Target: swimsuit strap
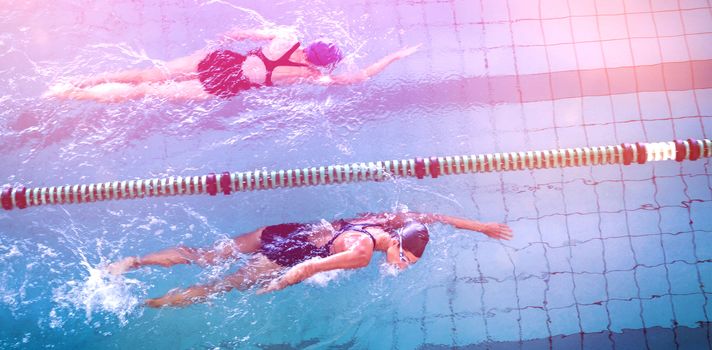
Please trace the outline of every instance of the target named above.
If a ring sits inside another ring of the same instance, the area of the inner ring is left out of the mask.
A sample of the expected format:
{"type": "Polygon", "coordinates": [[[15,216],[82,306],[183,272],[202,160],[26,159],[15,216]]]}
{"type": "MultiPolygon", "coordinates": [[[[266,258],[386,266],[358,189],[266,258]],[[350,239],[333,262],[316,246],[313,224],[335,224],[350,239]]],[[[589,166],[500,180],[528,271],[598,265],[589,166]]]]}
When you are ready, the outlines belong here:
{"type": "Polygon", "coordinates": [[[366,234],[372,239],[374,248],[375,248],[376,244],[376,240],[374,236],[369,232],[364,229],[368,227],[381,226],[377,224],[354,224],[348,223],[342,220],[343,222],[341,227],[337,233],[330,239],[324,247],[325,251],[328,252],[334,241],[342,234],[347,231],[355,231],[366,234]],[[361,228],[357,228],[358,225],[361,228]]]}
{"type": "Polygon", "coordinates": [[[280,57],[276,60],[272,61],[265,56],[261,48],[256,51],[255,55],[261,59],[266,67],[266,71],[264,85],[267,86],[272,86],[272,74],[275,68],[279,66],[308,66],[307,64],[290,61],[289,59],[294,52],[300,47],[300,43],[298,42],[280,57]]]}

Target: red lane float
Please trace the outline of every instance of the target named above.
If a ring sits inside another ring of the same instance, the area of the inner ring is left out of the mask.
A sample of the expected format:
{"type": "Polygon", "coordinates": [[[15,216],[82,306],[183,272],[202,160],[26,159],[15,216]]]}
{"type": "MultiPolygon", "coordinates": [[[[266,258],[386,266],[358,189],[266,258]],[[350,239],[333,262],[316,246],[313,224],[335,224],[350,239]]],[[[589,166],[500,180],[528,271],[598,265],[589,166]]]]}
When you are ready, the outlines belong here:
{"type": "Polygon", "coordinates": [[[584,147],[551,150],[421,158],[324,166],[289,170],[237,172],[184,177],[176,176],[159,179],[144,179],[66,186],[32,188],[4,186],[0,192],[0,205],[6,210],[52,204],[82,203],[121,199],[197,194],[207,194],[214,196],[221,192],[226,195],[233,193],[284,187],[311,186],[366,181],[381,181],[396,177],[435,178],[446,175],[470,173],[615,164],[630,165],[634,163],[643,164],[647,162],[671,160],[681,161],[712,157],[712,141],[708,139],[699,140],[689,139],[666,142],[625,144],[614,146],[584,147]]]}

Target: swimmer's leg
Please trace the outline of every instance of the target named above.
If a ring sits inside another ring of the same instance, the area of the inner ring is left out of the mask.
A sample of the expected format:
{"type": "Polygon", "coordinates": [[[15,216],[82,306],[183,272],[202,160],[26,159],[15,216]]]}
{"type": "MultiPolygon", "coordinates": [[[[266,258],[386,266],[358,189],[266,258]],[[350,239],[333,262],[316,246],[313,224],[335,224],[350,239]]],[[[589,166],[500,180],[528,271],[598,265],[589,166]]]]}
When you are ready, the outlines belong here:
{"type": "Polygon", "coordinates": [[[181,81],[193,79],[197,78],[197,65],[207,54],[208,50],[198,50],[193,54],[156,65],[156,66],[144,69],[132,69],[119,72],[112,72],[95,75],[89,78],[80,79],[76,86],[82,88],[89,87],[106,83],[120,83],[131,84],[154,83],[170,81],[181,81]]]}
{"type": "Polygon", "coordinates": [[[261,227],[254,231],[234,237],[233,240],[234,244],[237,248],[239,253],[256,253],[260,251],[261,245],[261,235],[265,227],[261,227]]]}
{"type": "Polygon", "coordinates": [[[152,254],[140,259],[141,265],[160,265],[166,267],[178,264],[188,264],[195,263],[202,266],[211,265],[215,265],[229,259],[237,259],[243,254],[253,254],[259,252],[261,245],[261,234],[264,228],[260,228],[252,232],[235,237],[227,241],[218,241],[210,248],[194,248],[181,246],[152,254]]]}
{"type": "Polygon", "coordinates": [[[149,97],[163,98],[173,100],[202,100],[214,97],[205,92],[201,83],[197,80],[187,80],[178,82],[174,81],[153,84],[149,83],[144,83],[137,85],[121,83],[109,83],[83,88],[79,88],[71,86],[65,86],[53,88],[42,96],[46,97],[56,97],[65,99],[92,100],[103,102],[112,103],[149,97]]]}
{"type": "Polygon", "coordinates": [[[211,248],[196,248],[181,246],[170,248],[141,257],[128,257],[109,265],[107,269],[111,274],[117,275],[142,266],[153,265],[168,267],[179,264],[189,264],[196,263],[200,265],[213,265],[225,260],[238,258],[240,254],[249,254],[258,252],[261,244],[260,239],[261,234],[264,228],[260,228],[254,231],[234,238],[227,242],[222,241],[218,242],[211,248]]]}
{"type": "Polygon", "coordinates": [[[113,263],[107,267],[107,271],[112,274],[118,275],[130,270],[149,265],[157,265],[165,267],[168,267],[179,264],[190,264],[199,258],[199,250],[191,247],[179,246],[152,253],[142,257],[128,257],[113,263]]]}
{"type": "Polygon", "coordinates": [[[194,303],[203,302],[210,296],[217,293],[227,292],[233,289],[244,291],[261,281],[270,279],[278,273],[283,270],[283,267],[271,261],[262,254],[257,254],[243,267],[233,274],[227,276],[222,280],[208,284],[192,286],[183,290],[176,289],[171,291],[162,297],[146,300],[146,306],[152,307],[171,306],[186,306],[194,303]]]}

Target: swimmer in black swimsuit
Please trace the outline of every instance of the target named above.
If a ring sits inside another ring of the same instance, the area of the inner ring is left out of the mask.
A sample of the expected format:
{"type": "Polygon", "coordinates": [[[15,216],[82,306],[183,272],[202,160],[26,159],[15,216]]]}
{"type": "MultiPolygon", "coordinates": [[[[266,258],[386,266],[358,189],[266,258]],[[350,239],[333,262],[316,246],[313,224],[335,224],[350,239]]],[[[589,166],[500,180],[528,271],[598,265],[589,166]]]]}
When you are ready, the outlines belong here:
{"type": "Polygon", "coordinates": [[[385,252],[387,262],[401,269],[417,262],[421,257],[429,240],[429,232],[425,224],[440,223],[452,225],[457,228],[480,232],[496,239],[512,239],[511,229],[505,224],[489,223],[437,214],[426,214],[410,212],[366,214],[354,219],[338,220],[328,224],[281,224],[260,228],[250,233],[235,237],[228,243],[219,244],[212,248],[204,249],[181,246],[149,254],[143,257],[129,257],[108,266],[108,272],[118,274],[146,265],[158,265],[166,267],[178,264],[190,264],[211,265],[246,254],[251,254],[250,260],[235,273],[217,282],[193,286],[183,290],[174,290],[161,297],[147,300],[146,305],[151,307],[172,306],[183,306],[203,301],[210,295],[235,289],[244,291],[256,285],[262,286],[257,293],[264,293],[279,290],[302,281],[320,272],[341,269],[354,269],[367,266],[375,251],[385,252]]]}
{"type": "Polygon", "coordinates": [[[281,28],[250,30],[232,30],[224,34],[218,43],[219,49],[204,49],[187,56],[148,68],[101,74],[90,78],[76,79],[72,82],[61,82],[50,87],[42,96],[70,99],[86,99],[104,102],[118,102],[150,96],[175,100],[201,100],[215,97],[230,98],[245,90],[265,86],[307,83],[323,85],[342,84],[352,84],[362,82],[384,70],[392,62],[415,53],[420,45],[404,48],[385,57],[363,70],[341,74],[332,74],[333,67],[341,60],[341,51],[331,42],[320,40],[301,47],[297,34],[292,28],[281,28]],[[245,40],[254,41],[269,41],[268,44],[244,54],[225,49],[228,43],[245,40]]]}

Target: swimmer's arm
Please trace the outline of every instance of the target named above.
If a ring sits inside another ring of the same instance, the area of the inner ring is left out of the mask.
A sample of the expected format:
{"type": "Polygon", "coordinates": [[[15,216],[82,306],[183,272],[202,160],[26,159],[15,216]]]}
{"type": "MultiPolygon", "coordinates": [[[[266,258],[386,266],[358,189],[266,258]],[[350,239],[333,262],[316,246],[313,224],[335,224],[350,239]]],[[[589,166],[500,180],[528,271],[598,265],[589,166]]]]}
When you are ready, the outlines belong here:
{"type": "Polygon", "coordinates": [[[485,223],[475,220],[439,214],[421,213],[409,212],[404,214],[411,218],[426,224],[431,223],[440,223],[447,224],[459,229],[464,229],[483,233],[491,238],[508,240],[512,238],[512,230],[508,225],[500,223],[491,222],[485,223]]]}
{"type": "MultiPolygon", "coordinates": [[[[339,269],[355,269],[364,267],[368,265],[370,261],[372,253],[372,249],[366,247],[366,244],[358,244],[355,248],[320,259],[312,259],[301,263],[293,267],[282,276],[272,282],[267,286],[259,290],[256,294],[262,294],[283,289],[287,287],[301,282],[317,273],[327,271],[339,269]]],[[[361,242],[366,242],[370,245],[371,241],[368,239],[361,242]]]]}
{"type": "Polygon", "coordinates": [[[358,83],[365,81],[381,72],[389,65],[397,60],[408,56],[416,52],[421,45],[418,45],[404,48],[398,51],[384,57],[370,66],[360,71],[347,73],[336,75],[325,75],[318,78],[317,83],[328,85],[332,84],[339,85],[346,85],[358,83]]]}
{"type": "Polygon", "coordinates": [[[371,218],[372,222],[382,224],[389,229],[397,229],[401,227],[408,221],[416,221],[424,224],[441,223],[453,226],[459,229],[464,229],[483,233],[492,238],[508,240],[512,238],[512,230],[505,224],[491,222],[485,223],[475,220],[433,213],[410,212],[406,212],[371,214],[365,214],[364,217],[371,218]]]}

